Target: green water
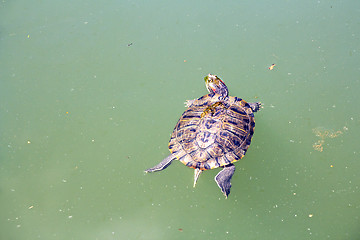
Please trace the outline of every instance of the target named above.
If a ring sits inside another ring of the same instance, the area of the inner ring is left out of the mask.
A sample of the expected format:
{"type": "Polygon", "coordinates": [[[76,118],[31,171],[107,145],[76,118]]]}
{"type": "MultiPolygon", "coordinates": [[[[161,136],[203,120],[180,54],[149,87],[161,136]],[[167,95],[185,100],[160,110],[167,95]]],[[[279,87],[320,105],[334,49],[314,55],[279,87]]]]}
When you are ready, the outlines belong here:
{"type": "Polygon", "coordinates": [[[358,105],[360,101],[360,2],[356,0],[255,1],[107,1],[101,2],[81,1],[4,1],[0,5],[0,239],[294,239],[360,239],[360,162],[359,153],[360,113],[358,105]],[[143,170],[156,164],[169,154],[167,146],[173,127],[184,110],[183,101],[207,94],[202,78],[209,73],[216,74],[226,82],[232,95],[251,101],[262,101],[265,107],[256,116],[256,129],[252,144],[245,158],[237,163],[230,196],[226,200],[213,180],[219,169],[203,172],[194,190],[192,170],[177,162],[161,173],[145,174],[143,170]],[[271,71],[267,68],[274,63],[276,67],[271,71]]]}

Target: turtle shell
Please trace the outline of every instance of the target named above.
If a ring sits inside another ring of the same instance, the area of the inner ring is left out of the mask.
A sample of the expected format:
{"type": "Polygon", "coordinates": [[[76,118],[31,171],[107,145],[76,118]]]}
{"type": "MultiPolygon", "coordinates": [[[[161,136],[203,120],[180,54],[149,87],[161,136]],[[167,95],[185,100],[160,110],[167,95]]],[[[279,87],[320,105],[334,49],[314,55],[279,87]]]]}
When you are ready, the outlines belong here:
{"type": "Polygon", "coordinates": [[[240,160],[245,154],[251,142],[255,126],[255,122],[253,112],[249,104],[245,101],[239,98],[230,96],[225,98],[221,95],[215,94],[209,94],[195,100],[181,116],[173,131],[169,144],[169,149],[182,163],[191,168],[203,170],[212,169],[228,165],[240,160]]]}

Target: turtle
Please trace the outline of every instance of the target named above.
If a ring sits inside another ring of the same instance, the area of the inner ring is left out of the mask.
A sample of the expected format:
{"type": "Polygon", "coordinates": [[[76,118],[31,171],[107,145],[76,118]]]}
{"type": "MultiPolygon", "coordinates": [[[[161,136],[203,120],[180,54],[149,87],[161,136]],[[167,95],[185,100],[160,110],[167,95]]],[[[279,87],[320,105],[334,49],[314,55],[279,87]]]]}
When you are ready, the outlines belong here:
{"type": "Polygon", "coordinates": [[[239,161],[246,153],[250,145],[254,131],[255,126],[254,113],[260,110],[261,106],[261,102],[248,103],[241,98],[229,96],[229,92],[225,83],[215,75],[209,74],[204,78],[206,87],[209,93],[199,98],[185,102],[187,108],[178,121],[171,136],[168,146],[171,154],[154,167],[145,170],[145,172],[154,172],[163,170],[169,166],[173,160],[178,160],[187,166],[194,169],[194,188],[200,175],[203,171],[218,168],[223,168],[215,177],[215,181],[226,198],[230,195],[231,179],[235,171],[235,167],[233,163],[239,161]]]}

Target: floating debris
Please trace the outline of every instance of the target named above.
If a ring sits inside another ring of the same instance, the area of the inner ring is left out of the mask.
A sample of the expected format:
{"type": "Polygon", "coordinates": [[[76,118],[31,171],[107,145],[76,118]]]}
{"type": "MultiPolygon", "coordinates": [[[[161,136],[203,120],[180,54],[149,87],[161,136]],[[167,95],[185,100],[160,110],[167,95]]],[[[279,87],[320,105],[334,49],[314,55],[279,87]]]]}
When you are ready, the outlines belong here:
{"type": "Polygon", "coordinates": [[[313,148],[318,151],[321,152],[323,151],[323,145],[325,141],[323,140],[319,140],[313,144],[313,148]]]}
{"type": "MultiPolygon", "coordinates": [[[[342,134],[343,134],[343,132],[339,130],[335,131],[336,130],[330,130],[324,129],[320,127],[321,128],[315,128],[314,127],[313,132],[317,137],[321,138],[313,144],[314,151],[315,150],[321,152],[323,151],[324,147],[325,139],[330,138],[335,138],[342,134]]],[[[344,126],[344,130],[347,130],[346,126],[345,128],[344,126]]]]}
{"type": "Polygon", "coordinates": [[[273,70],[276,65],[277,64],[273,64],[267,69],[272,70],[273,70]]]}

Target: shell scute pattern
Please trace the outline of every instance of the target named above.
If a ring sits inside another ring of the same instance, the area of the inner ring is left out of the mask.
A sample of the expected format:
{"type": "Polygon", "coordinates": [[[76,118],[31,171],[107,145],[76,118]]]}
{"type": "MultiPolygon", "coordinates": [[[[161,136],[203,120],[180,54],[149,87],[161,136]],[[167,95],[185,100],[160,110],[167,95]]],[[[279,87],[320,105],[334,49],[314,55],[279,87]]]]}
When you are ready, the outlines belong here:
{"type": "Polygon", "coordinates": [[[216,94],[208,94],[194,101],[188,109],[183,114],[176,125],[171,137],[169,144],[170,151],[184,164],[189,167],[203,170],[212,169],[228,165],[241,159],[245,154],[250,144],[255,125],[254,116],[249,104],[240,98],[234,97],[229,97],[225,99],[220,95],[216,94]],[[213,112],[201,117],[206,108],[217,102],[223,102],[222,106],[217,106],[213,112]]]}

